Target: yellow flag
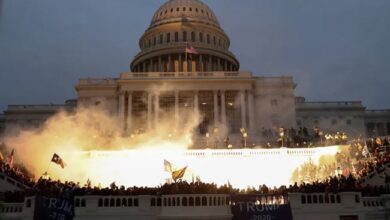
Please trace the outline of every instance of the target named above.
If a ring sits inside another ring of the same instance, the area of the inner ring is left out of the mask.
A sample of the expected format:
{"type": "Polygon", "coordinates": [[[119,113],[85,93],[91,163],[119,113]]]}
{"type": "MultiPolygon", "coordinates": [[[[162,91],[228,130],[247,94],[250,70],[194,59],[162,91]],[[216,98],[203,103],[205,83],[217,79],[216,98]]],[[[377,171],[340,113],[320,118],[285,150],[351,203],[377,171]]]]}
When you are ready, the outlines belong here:
{"type": "Polygon", "coordinates": [[[179,179],[183,178],[184,175],[187,168],[187,166],[183,168],[172,172],[172,178],[175,182],[176,181],[179,179]]]}

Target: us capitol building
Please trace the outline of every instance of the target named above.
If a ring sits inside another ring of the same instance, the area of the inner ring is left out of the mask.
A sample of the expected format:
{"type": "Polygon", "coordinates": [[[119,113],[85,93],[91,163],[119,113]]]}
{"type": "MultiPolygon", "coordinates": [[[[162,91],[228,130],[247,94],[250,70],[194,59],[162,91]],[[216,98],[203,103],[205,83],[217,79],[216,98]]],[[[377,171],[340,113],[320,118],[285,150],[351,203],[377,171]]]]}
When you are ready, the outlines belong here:
{"type": "Polygon", "coordinates": [[[223,128],[233,135],[240,133],[240,129],[244,128],[249,132],[260,136],[263,129],[283,127],[287,128],[304,126],[310,129],[316,126],[334,131],[346,131],[351,136],[390,135],[390,110],[367,110],[360,101],[330,102],[308,102],[302,97],[296,97],[294,92],[297,85],[291,76],[266,77],[246,71],[241,71],[238,58],[229,50],[230,40],[222,28],[214,12],[205,4],[198,0],[171,0],[162,5],[154,14],[149,26],[139,41],[140,51],[130,63],[130,71],[121,73],[118,78],[81,78],[76,86],[78,96],[76,100],[69,100],[63,105],[9,105],[4,114],[0,115],[0,128],[4,131],[20,126],[25,127],[39,127],[49,117],[62,109],[72,111],[78,106],[85,106],[91,108],[102,106],[108,109],[110,113],[119,117],[124,130],[129,133],[137,129],[153,129],[161,118],[169,118],[178,123],[185,123],[189,118],[185,115],[189,112],[201,113],[202,119],[198,130],[199,134],[204,134],[216,128],[223,128]]]}

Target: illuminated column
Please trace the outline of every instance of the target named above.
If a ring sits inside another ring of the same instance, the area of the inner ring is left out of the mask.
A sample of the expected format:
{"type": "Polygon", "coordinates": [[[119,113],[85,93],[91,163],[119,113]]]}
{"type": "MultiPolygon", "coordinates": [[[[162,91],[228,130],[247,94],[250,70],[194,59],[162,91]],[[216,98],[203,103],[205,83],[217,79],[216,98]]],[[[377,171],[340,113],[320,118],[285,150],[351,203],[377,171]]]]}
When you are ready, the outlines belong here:
{"type": "Polygon", "coordinates": [[[147,108],[148,112],[147,116],[147,120],[148,130],[151,130],[152,125],[151,127],[152,113],[152,94],[150,91],[148,94],[148,100],[147,104],[148,102],[147,108]]]}
{"type": "Polygon", "coordinates": [[[154,107],[155,113],[154,111],[155,115],[154,120],[155,128],[157,127],[159,119],[159,95],[157,94],[155,96],[154,103],[154,107]]]}
{"type": "Polygon", "coordinates": [[[199,105],[198,92],[199,91],[194,91],[194,111],[197,115],[199,112],[199,108],[198,110],[199,105]]]}
{"type": "Polygon", "coordinates": [[[123,129],[124,127],[125,122],[124,122],[125,106],[124,107],[125,101],[125,94],[124,92],[120,92],[119,97],[118,114],[121,128],[123,129]]]}
{"type": "Polygon", "coordinates": [[[130,131],[132,126],[132,93],[130,90],[128,93],[128,104],[127,119],[127,131],[130,131]]]}
{"type": "Polygon", "coordinates": [[[248,91],[248,105],[249,121],[249,129],[253,131],[255,130],[255,121],[256,121],[254,117],[254,96],[253,91],[248,91]]]}
{"type": "Polygon", "coordinates": [[[191,59],[191,67],[190,72],[196,72],[197,71],[196,68],[197,64],[196,59],[192,58],[194,59],[191,59]]]}
{"type": "Polygon", "coordinates": [[[214,99],[214,126],[217,127],[219,119],[218,110],[218,91],[216,90],[213,91],[214,99]]]}
{"type": "Polygon", "coordinates": [[[240,98],[241,112],[241,116],[242,128],[246,128],[247,127],[246,122],[246,112],[245,95],[245,90],[241,90],[243,91],[240,91],[240,98]]]}
{"type": "Polygon", "coordinates": [[[178,122],[179,120],[179,91],[175,90],[175,121],[178,122]]]}
{"type": "Polygon", "coordinates": [[[222,113],[221,117],[222,123],[224,125],[226,125],[226,111],[225,96],[225,92],[223,89],[221,92],[221,115],[222,113]]]}

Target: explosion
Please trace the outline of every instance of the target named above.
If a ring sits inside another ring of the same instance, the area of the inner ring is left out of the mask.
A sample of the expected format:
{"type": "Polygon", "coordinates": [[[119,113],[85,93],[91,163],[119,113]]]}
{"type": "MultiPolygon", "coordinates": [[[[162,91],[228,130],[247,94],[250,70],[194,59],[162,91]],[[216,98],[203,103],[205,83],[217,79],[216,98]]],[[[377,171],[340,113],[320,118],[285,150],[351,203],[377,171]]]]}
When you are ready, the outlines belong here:
{"type": "Polygon", "coordinates": [[[16,161],[23,165],[37,178],[47,171],[52,179],[85,183],[89,180],[95,185],[107,186],[114,182],[118,185],[133,186],[154,186],[164,183],[171,178],[171,173],[164,171],[164,160],[169,161],[176,169],[187,168],[183,180],[188,181],[200,180],[206,182],[212,182],[218,185],[231,184],[235,187],[242,188],[264,184],[271,186],[286,185],[295,180],[294,171],[301,166],[309,161],[321,161],[324,155],[332,159],[339,150],[337,146],[312,149],[248,149],[214,150],[209,149],[197,150],[190,150],[192,141],[196,136],[194,131],[202,117],[193,113],[188,115],[186,123],[176,127],[169,117],[160,119],[158,125],[151,131],[126,134],[119,128],[120,121],[102,108],[96,109],[80,108],[73,113],[61,112],[49,119],[40,130],[23,130],[5,138],[5,143],[8,148],[15,149],[16,161]],[[65,169],[50,163],[53,153],[59,154],[66,164],[65,169]]]}
{"type": "MultiPolygon", "coordinates": [[[[68,180],[83,182],[94,175],[99,168],[79,157],[86,151],[108,151],[110,150],[120,152],[135,149],[139,151],[154,151],[158,149],[181,151],[187,149],[191,143],[192,129],[197,125],[198,117],[194,116],[186,125],[180,127],[180,130],[173,127],[171,123],[163,119],[155,129],[146,133],[137,133],[129,135],[124,135],[122,130],[118,126],[120,123],[116,117],[112,117],[103,109],[90,109],[82,108],[73,113],[61,112],[49,119],[41,129],[37,130],[22,130],[17,133],[7,135],[4,139],[5,145],[10,149],[15,149],[15,160],[26,167],[38,179],[47,169],[51,177],[55,179],[68,180]],[[53,152],[61,156],[68,166],[63,170],[55,166],[49,166],[53,152]]],[[[114,163],[119,163],[114,158],[113,161],[102,160],[101,165],[108,166],[114,163]]],[[[127,169],[124,165],[121,169],[125,170],[127,169]]],[[[104,180],[108,177],[100,177],[104,180]]]]}

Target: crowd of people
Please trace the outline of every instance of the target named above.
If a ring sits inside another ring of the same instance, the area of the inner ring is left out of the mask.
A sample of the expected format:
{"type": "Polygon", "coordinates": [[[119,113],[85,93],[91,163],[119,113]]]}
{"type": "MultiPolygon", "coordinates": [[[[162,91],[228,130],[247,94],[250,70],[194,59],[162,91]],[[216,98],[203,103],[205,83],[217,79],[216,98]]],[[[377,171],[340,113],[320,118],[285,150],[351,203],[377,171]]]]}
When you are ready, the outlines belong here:
{"type": "Polygon", "coordinates": [[[348,138],[347,134],[344,132],[338,132],[329,131],[325,132],[321,129],[319,127],[315,127],[311,130],[305,127],[293,128],[288,129],[283,127],[278,128],[280,129],[267,129],[263,128],[261,133],[266,147],[289,147],[293,148],[300,147],[326,146],[333,145],[347,144],[348,138]]]}
{"type": "MultiPolygon", "coordinates": [[[[389,137],[377,137],[375,138],[371,138],[364,140],[359,139],[351,142],[349,154],[349,158],[356,158],[356,163],[352,165],[355,170],[356,175],[360,177],[365,177],[370,174],[374,172],[381,173],[385,174],[384,170],[386,165],[390,164],[390,152],[389,137]]],[[[340,162],[343,166],[347,166],[350,162],[342,157],[338,157],[340,162]]],[[[390,177],[384,176],[389,181],[390,183],[390,177]]]]}
{"type": "Polygon", "coordinates": [[[23,191],[11,192],[4,193],[4,202],[23,202],[24,197],[36,195],[57,196],[66,196],[103,195],[101,196],[116,195],[132,196],[141,195],[152,195],[157,196],[161,195],[184,194],[226,194],[230,195],[243,194],[257,194],[270,195],[274,194],[281,195],[285,195],[289,193],[328,193],[349,192],[353,191],[360,192],[365,196],[376,196],[390,193],[390,189],[384,186],[376,187],[364,186],[351,174],[348,176],[338,176],[330,177],[323,181],[317,181],[309,183],[304,183],[300,184],[296,183],[292,185],[276,187],[272,188],[265,185],[261,185],[257,188],[249,188],[242,190],[233,187],[229,183],[221,186],[211,183],[179,181],[175,183],[168,183],[155,187],[131,187],[127,188],[113,184],[109,187],[103,188],[97,187],[93,187],[87,184],[81,187],[78,183],[70,182],[62,182],[41,178],[29,188],[23,191]]]}
{"type": "MultiPolygon", "coordinates": [[[[117,186],[114,182],[108,187],[93,186],[89,180],[85,185],[73,182],[62,182],[50,179],[48,175],[44,175],[35,182],[33,176],[29,175],[26,170],[16,165],[11,164],[5,159],[0,160],[0,172],[5,175],[10,177],[25,185],[27,189],[16,192],[7,192],[1,195],[3,200],[7,202],[22,202],[25,196],[31,196],[39,194],[52,196],[65,195],[74,195],[78,196],[87,195],[156,195],[179,194],[228,194],[230,195],[247,193],[274,194],[285,194],[293,192],[308,193],[320,192],[333,193],[344,191],[358,191],[363,193],[363,195],[377,195],[390,193],[390,177],[384,172],[386,167],[390,162],[389,137],[379,137],[363,140],[360,139],[351,141],[347,149],[336,154],[336,163],[337,169],[341,172],[336,172],[327,178],[320,180],[303,181],[287,186],[283,186],[276,188],[271,188],[261,184],[258,188],[248,188],[244,190],[237,189],[228,183],[222,186],[218,186],[212,183],[205,183],[198,181],[190,182],[180,181],[173,183],[168,183],[155,187],[133,187],[117,186]],[[377,187],[372,187],[363,183],[372,172],[383,173],[384,185],[377,187]]],[[[329,166],[332,171],[335,167],[329,166]]]]}
{"type": "Polygon", "coordinates": [[[0,160],[0,173],[2,173],[10,177],[27,186],[33,186],[34,184],[34,177],[27,172],[23,167],[16,166],[12,166],[12,165],[3,160],[0,160]]]}

